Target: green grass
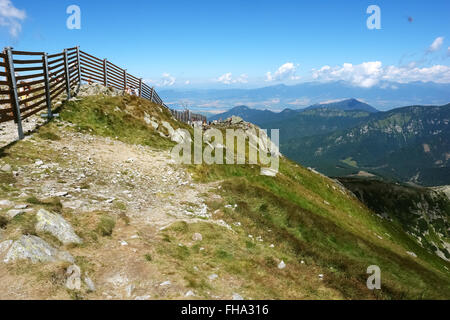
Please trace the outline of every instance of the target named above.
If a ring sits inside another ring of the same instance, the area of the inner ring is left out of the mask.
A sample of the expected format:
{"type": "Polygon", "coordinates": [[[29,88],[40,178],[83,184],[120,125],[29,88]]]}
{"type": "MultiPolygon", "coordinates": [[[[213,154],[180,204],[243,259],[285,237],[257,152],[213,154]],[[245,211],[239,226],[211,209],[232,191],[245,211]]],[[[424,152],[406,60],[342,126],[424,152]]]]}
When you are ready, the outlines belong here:
{"type": "Polygon", "coordinates": [[[27,235],[37,235],[35,228],[37,221],[35,214],[31,213],[23,213],[25,214],[18,215],[13,218],[10,222],[8,226],[8,230],[15,230],[20,232],[20,234],[27,235]]]}
{"type": "Polygon", "coordinates": [[[61,201],[58,197],[43,199],[41,200],[35,197],[36,196],[31,196],[26,199],[26,202],[32,205],[40,207],[49,211],[52,211],[57,213],[61,213],[62,211],[62,206],[61,201]]]}
{"type": "Polygon", "coordinates": [[[109,216],[101,216],[100,221],[97,225],[96,230],[98,234],[104,237],[108,237],[111,236],[115,227],[116,223],[115,219],[109,216]]]}
{"type": "Polygon", "coordinates": [[[16,180],[12,173],[6,172],[0,172],[0,185],[7,185],[12,184],[16,182],[16,180]]]}
{"type": "Polygon", "coordinates": [[[127,226],[130,225],[131,220],[130,219],[124,212],[121,212],[119,215],[119,217],[127,226]]]}
{"type": "MultiPolygon", "coordinates": [[[[21,166],[34,164],[37,159],[44,161],[44,163],[52,162],[56,162],[63,166],[67,164],[68,159],[61,153],[47,152],[43,152],[44,145],[48,143],[47,141],[40,141],[40,138],[36,138],[41,132],[45,135],[57,135],[58,131],[57,127],[53,121],[39,128],[36,135],[30,137],[30,139],[24,140],[6,147],[0,150],[0,159],[14,167],[21,167],[21,166]]],[[[11,183],[15,183],[17,179],[8,172],[9,177],[2,177],[0,172],[0,187],[6,186],[6,182],[11,183]]]]}
{"type": "Polygon", "coordinates": [[[48,131],[40,130],[37,136],[42,139],[44,140],[57,141],[61,140],[60,136],[50,131],[48,131]]]}
{"type": "Polygon", "coordinates": [[[27,203],[35,205],[40,205],[44,203],[42,202],[34,196],[32,196],[26,199],[26,201],[27,203]]]}
{"type": "MultiPolygon", "coordinates": [[[[201,223],[187,224],[181,222],[175,224],[166,230],[173,240],[171,243],[163,242],[158,250],[159,259],[167,272],[173,271],[183,276],[187,287],[195,289],[196,294],[200,296],[208,296],[213,292],[222,296],[231,290],[239,291],[242,295],[260,299],[297,299],[302,298],[317,299],[323,298],[319,281],[308,281],[309,276],[317,278],[317,273],[313,276],[307,268],[301,267],[295,255],[285,251],[282,247],[275,249],[269,248],[269,242],[256,242],[249,249],[245,244],[248,240],[247,234],[241,230],[234,232],[226,230],[219,226],[205,222],[201,223]],[[187,243],[195,232],[201,233],[203,237],[201,244],[180,247],[179,243],[187,243]],[[281,258],[289,264],[289,272],[281,271],[276,267],[281,258]],[[218,274],[218,279],[212,282],[207,278],[212,274],[218,274]],[[229,279],[233,279],[232,284],[228,283],[229,279]]],[[[334,291],[325,289],[326,297],[339,297],[334,291]]]]}
{"type": "MultiPolygon", "coordinates": [[[[189,167],[199,181],[210,181],[223,180],[221,194],[227,203],[237,203],[237,210],[228,210],[224,220],[230,224],[239,220],[247,232],[254,235],[258,234],[272,243],[276,243],[278,248],[288,256],[298,257],[328,271],[325,281],[326,285],[342,293],[345,298],[354,299],[362,298],[405,299],[415,299],[428,298],[447,299],[450,295],[450,282],[449,273],[443,267],[450,265],[417,245],[415,241],[394,225],[381,221],[356,200],[333,189],[330,180],[314,174],[291,162],[283,159],[280,163],[280,173],[276,179],[259,175],[258,169],[250,166],[193,166],[189,167]],[[383,275],[381,292],[369,291],[365,285],[367,267],[374,264],[380,266],[383,275]],[[405,255],[405,251],[413,251],[420,257],[416,260],[405,255]],[[376,234],[383,235],[383,242],[376,238],[376,234]],[[391,234],[391,241],[385,234],[391,234]],[[325,206],[324,201],[330,202],[325,206]]],[[[254,242],[246,239],[244,247],[251,252],[255,247],[254,242]]],[[[224,258],[225,253],[215,253],[216,258],[224,258]]],[[[269,256],[266,261],[270,265],[274,265],[269,256]]]]}
{"type": "Polygon", "coordinates": [[[341,162],[346,164],[352,167],[357,168],[358,166],[357,162],[356,161],[351,158],[353,157],[348,157],[350,158],[347,158],[343,160],[341,160],[341,162]]]}
{"type": "Polygon", "coordinates": [[[7,218],[3,216],[0,216],[0,229],[2,229],[6,227],[9,222],[7,218]]]}
{"type": "Polygon", "coordinates": [[[146,261],[151,262],[153,259],[151,254],[145,254],[144,257],[146,261]]]}
{"type": "Polygon", "coordinates": [[[139,144],[153,147],[159,149],[167,149],[175,145],[170,140],[163,138],[149,125],[144,120],[145,114],[155,117],[161,121],[166,121],[175,126],[175,123],[171,116],[169,111],[154,104],[146,100],[128,96],[120,97],[111,97],[100,96],[96,97],[87,97],[79,101],[65,103],[60,112],[61,119],[74,124],[77,131],[95,134],[107,137],[116,138],[124,142],[132,144],[139,144]]]}
{"type": "Polygon", "coordinates": [[[115,201],[114,204],[114,206],[116,209],[124,211],[127,210],[126,204],[120,201],[115,201]]]}

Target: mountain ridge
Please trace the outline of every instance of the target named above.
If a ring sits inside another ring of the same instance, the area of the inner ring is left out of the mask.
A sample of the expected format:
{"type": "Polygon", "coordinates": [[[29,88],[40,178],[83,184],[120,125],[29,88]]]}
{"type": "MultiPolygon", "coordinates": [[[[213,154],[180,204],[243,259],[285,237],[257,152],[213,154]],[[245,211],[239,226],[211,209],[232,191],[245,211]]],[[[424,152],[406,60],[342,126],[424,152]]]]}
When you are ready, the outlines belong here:
{"type": "Polygon", "coordinates": [[[306,82],[294,85],[284,85],[268,86],[261,88],[239,89],[217,89],[161,90],[160,95],[173,106],[187,103],[198,110],[222,110],[234,105],[247,105],[258,108],[268,108],[274,110],[280,110],[284,107],[289,106],[296,108],[305,107],[323,101],[354,97],[365,101],[380,110],[388,110],[398,106],[418,104],[426,104],[441,105],[450,101],[450,84],[446,84],[430,82],[412,82],[408,83],[382,82],[378,85],[368,88],[357,87],[345,81],[336,81],[332,82],[306,82]]]}
{"type": "Polygon", "coordinates": [[[334,102],[325,103],[321,103],[313,105],[301,110],[305,111],[315,109],[323,108],[336,109],[344,111],[366,111],[372,113],[380,112],[379,110],[373,107],[368,104],[353,98],[349,98],[351,99],[347,99],[334,102]]]}
{"type": "Polygon", "coordinates": [[[334,132],[312,136],[302,139],[292,139],[283,143],[281,150],[295,160],[315,167],[320,171],[326,174],[336,176],[345,175],[361,170],[396,179],[405,182],[409,181],[427,186],[446,185],[450,182],[449,168],[450,130],[450,104],[439,106],[409,106],[370,115],[359,124],[352,128],[345,128],[334,132]]]}
{"type": "Polygon", "coordinates": [[[372,172],[390,179],[435,185],[450,184],[450,177],[445,173],[450,151],[449,140],[442,131],[447,132],[450,116],[444,111],[449,109],[450,103],[441,106],[425,105],[414,105],[401,107],[387,111],[371,112],[370,105],[367,111],[347,110],[347,105],[356,101],[351,99],[332,103],[315,105],[302,110],[286,109],[278,113],[267,110],[257,110],[246,107],[237,107],[221,115],[225,118],[235,114],[265,129],[280,129],[281,151],[294,160],[316,168],[326,174],[335,176],[351,174],[361,170],[372,172]],[[361,142],[353,141],[348,137],[360,137],[371,132],[373,136],[361,142]],[[410,163],[412,167],[398,165],[394,163],[410,163]],[[442,114],[432,116],[440,109],[442,114]],[[403,159],[402,154],[410,156],[403,159]],[[409,143],[402,143],[403,139],[409,143]]]}
{"type": "Polygon", "coordinates": [[[375,113],[380,111],[366,103],[360,101],[354,98],[346,99],[327,103],[327,102],[312,105],[308,107],[300,109],[294,109],[286,108],[279,112],[275,112],[268,109],[260,110],[262,109],[254,109],[244,105],[237,106],[232,108],[227,111],[210,117],[209,120],[212,121],[221,119],[225,119],[232,116],[238,116],[247,121],[260,125],[264,124],[266,122],[277,121],[286,117],[286,115],[291,115],[313,110],[318,109],[332,109],[344,111],[363,111],[371,113],[375,113]],[[262,119],[265,115],[267,119],[262,119]]]}

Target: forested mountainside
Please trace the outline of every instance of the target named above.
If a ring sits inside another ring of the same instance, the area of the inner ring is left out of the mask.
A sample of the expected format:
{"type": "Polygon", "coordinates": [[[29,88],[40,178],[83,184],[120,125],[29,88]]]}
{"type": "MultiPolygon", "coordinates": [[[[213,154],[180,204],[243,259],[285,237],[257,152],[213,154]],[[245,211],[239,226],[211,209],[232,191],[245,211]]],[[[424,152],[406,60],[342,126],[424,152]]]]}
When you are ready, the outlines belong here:
{"type": "Polygon", "coordinates": [[[333,176],[343,176],[363,170],[385,177],[403,181],[408,181],[427,186],[445,185],[450,183],[450,104],[442,106],[412,106],[374,114],[355,127],[322,135],[312,136],[299,139],[294,138],[282,144],[281,149],[285,154],[294,160],[309,166],[313,166],[323,173],[333,176]]]}

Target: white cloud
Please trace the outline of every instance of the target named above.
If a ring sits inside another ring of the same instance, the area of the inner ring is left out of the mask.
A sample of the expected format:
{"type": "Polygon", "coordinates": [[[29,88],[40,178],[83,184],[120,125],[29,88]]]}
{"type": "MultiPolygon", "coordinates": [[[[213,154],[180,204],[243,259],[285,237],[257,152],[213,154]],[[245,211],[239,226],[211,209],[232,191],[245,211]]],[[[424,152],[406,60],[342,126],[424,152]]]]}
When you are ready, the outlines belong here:
{"type": "Polygon", "coordinates": [[[414,81],[431,81],[439,83],[450,83],[450,66],[440,65],[433,65],[435,66],[421,68],[417,67],[411,68],[401,67],[389,66],[385,69],[385,73],[382,79],[402,83],[414,81]]]}
{"type": "Polygon", "coordinates": [[[349,82],[357,86],[364,87],[370,87],[378,83],[379,80],[382,73],[382,64],[379,60],[374,62],[365,62],[359,65],[354,65],[350,63],[344,63],[342,67],[338,66],[333,68],[327,65],[318,70],[313,70],[313,78],[319,80],[329,81],[338,80],[344,80],[349,82]]]}
{"type": "Polygon", "coordinates": [[[313,69],[312,74],[313,78],[317,80],[328,81],[344,80],[349,82],[356,86],[367,88],[377,85],[381,81],[390,81],[404,83],[414,81],[431,81],[441,83],[450,83],[450,66],[438,65],[420,68],[412,64],[403,67],[391,66],[384,67],[380,61],[373,62],[367,62],[357,65],[353,65],[349,63],[345,63],[341,66],[332,67],[328,66],[324,66],[318,70],[313,69]]]}
{"type": "Polygon", "coordinates": [[[0,26],[8,28],[11,36],[17,37],[20,32],[22,28],[21,22],[26,19],[26,11],[17,9],[10,0],[0,0],[0,26]]]}
{"type": "Polygon", "coordinates": [[[429,46],[428,52],[434,52],[439,50],[442,46],[444,39],[444,37],[437,37],[433,42],[430,47],[429,46]]]}
{"type": "Polygon", "coordinates": [[[209,101],[199,104],[198,103],[198,107],[204,108],[208,108],[215,107],[213,108],[219,107],[223,107],[223,101],[219,100],[214,100],[216,101],[209,101]]]}
{"type": "Polygon", "coordinates": [[[213,110],[209,110],[207,111],[213,114],[217,114],[224,113],[229,110],[227,109],[217,109],[213,110]]]}
{"type": "Polygon", "coordinates": [[[190,85],[191,82],[188,80],[186,80],[185,83],[185,85],[190,85]]]}
{"type": "Polygon", "coordinates": [[[273,81],[293,80],[297,80],[301,78],[298,76],[296,76],[296,72],[298,65],[297,66],[295,65],[291,62],[287,62],[278,68],[279,69],[272,74],[272,72],[267,72],[266,77],[266,81],[270,82],[273,81]]]}
{"type": "Polygon", "coordinates": [[[299,98],[294,101],[288,102],[287,104],[295,106],[302,106],[309,105],[311,103],[311,99],[310,99],[307,97],[301,97],[303,98],[299,98]]]}
{"type": "Polygon", "coordinates": [[[317,104],[321,105],[328,104],[339,102],[346,100],[347,99],[329,99],[331,100],[322,101],[317,104]]]}
{"type": "Polygon", "coordinates": [[[267,102],[270,104],[278,104],[282,101],[278,98],[274,98],[276,99],[272,99],[267,102]]]}
{"type": "Polygon", "coordinates": [[[248,83],[248,75],[244,74],[240,75],[238,78],[234,79],[233,78],[232,73],[227,73],[214,80],[217,82],[219,82],[225,84],[244,83],[248,83]]]}
{"type": "Polygon", "coordinates": [[[177,79],[168,73],[163,73],[160,79],[158,80],[148,79],[144,79],[144,82],[155,86],[161,87],[165,87],[172,86],[175,84],[176,80],[177,79]]]}
{"type": "Polygon", "coordinates": [[[237,80],[238,83],[248,83],[248,75],[246,74],[242,74],[237,80]]]}
{"type": "Polygon", "coordinates": [[[225,84],[231,84],[232,82],[232,73],[227,73],[223,75],[218,78],[217,81],[225,84]]]}
{"type": "Polygon", "coordinates": [[[162,78],[161,86],[171,86],[175,84],[176,80],[176,78],[172,76],[168,73],[163,73],[162,78]]]}

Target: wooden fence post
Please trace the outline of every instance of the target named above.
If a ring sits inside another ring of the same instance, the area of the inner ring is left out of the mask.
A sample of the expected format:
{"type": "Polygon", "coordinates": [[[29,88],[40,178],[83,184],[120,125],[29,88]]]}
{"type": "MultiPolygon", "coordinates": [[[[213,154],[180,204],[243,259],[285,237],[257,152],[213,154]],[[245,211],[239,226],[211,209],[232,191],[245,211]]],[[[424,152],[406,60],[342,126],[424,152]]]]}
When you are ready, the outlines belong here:
{"type": "Polygon", "coordinates": [[[80,53],[79,46],[77,46],[77,58],[78,68],[79,82],[79,86],[81,86],[81,80],[82,76],[81,71],[81,66],[80,53]]]}
{"type": "Polygon", "coordinates": [[[7,62],[6,70],[8,79],[9,80],[10,98],[15,121],[17,124],[18,131],[18,135],[20,140],[24,139],[24,135],[22,126],[22,122],[20,110],[20,102],[17,91],[17,83],[15,74],[13,57],[12,52],[12,47],[6,47],[5,51],[7,62]]]}
{"type": "Polygon", "coordinates": [[[124,91],[128,90],[127,89],[127,71],[128,70],[124,69],[124,91]]]}
{"type": "Polygon", "coordinates": [[[47,118],[51,119],[53,117],[51,105],[50,86],[49,80],[48,61],[48,54],[44,53],[42,59],[43,57],[43,63],[45,87],[46,101],[48,114],[47,112],[47,118]]]}
{"type": "Polygon", "coordinates": [[[140,78],[139,87],[139,97],[142,97],[142,82],[143,84],[142,78],[140,78]]]}
{"type": "Polygon", "coordinates": [[[154,88],[153,86],[151,89],[151,94],[150,101],[153,102],[153,98],[154,88]]]}
{"type": "Polygon", "coordinates": [[[70,75],[68,66],[67,49],[64,49],[64,55],[65,73],[66,86],[67,96],[67,100],[71,99],[70,86],[70,75]]]}
{"type": "Polygon", "coordinates": [[[103,63],[104,79],[104,86],[107,87],[108,87],[108,74],[107,59],[104,59],[103,63]]]}

